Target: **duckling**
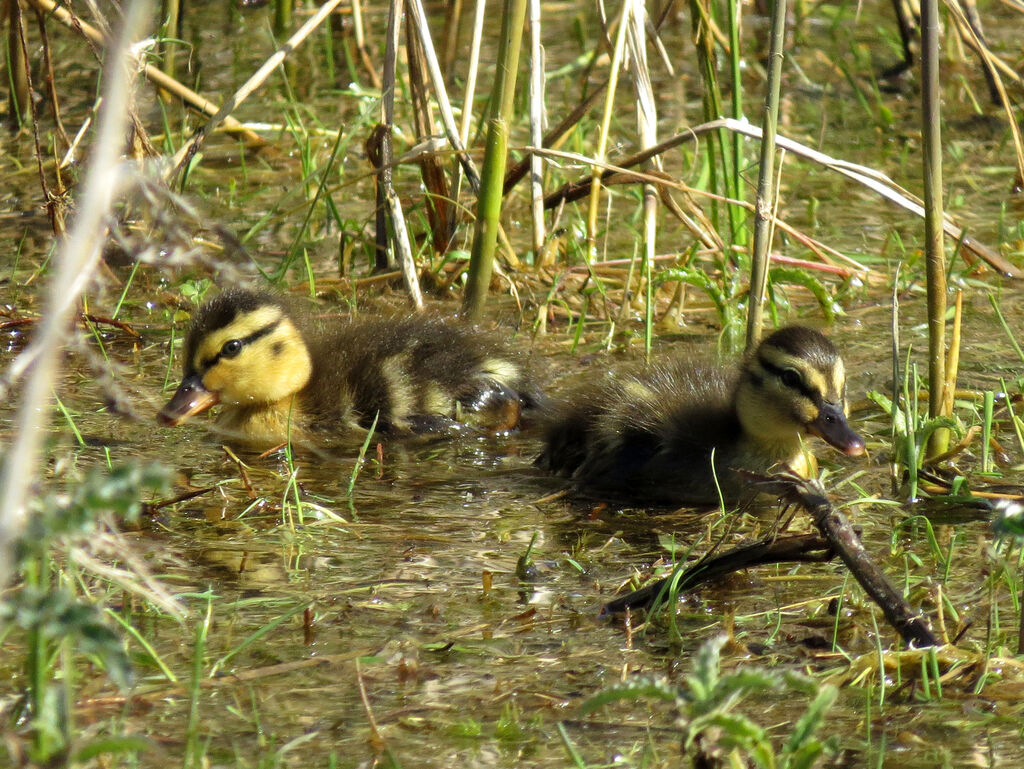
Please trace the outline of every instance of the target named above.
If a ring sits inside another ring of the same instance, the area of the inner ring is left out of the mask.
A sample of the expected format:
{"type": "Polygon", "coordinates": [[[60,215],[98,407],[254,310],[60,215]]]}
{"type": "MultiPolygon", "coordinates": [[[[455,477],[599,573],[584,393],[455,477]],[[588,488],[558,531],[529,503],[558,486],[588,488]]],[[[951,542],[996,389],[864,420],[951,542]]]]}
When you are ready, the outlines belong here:
{"type": "Polygon", "coordinates": [[[497,433],[517,427],[523,408],[535,405],[540,398],[515,357],[496,339],[454,322],[420,316],[350,320],[337,318],[315,321],[285,298],[263,291],[232,288],[205,303],[192,317],[185,343],[183,381],[157,418],[168,427],[177,425],[215,405],[222,406],[216,423],[231,441],[246,448],[261,449],[292,442],[314,442],[319,434],[375,429],[382,432],[411,433],[451,430],[466,416],[479,415],[484,427],[497,433]]]}
{"type": "Polygon", "coordinates": [[[783,466],[806,477],[812,469],[802,444],[805,436],[816,435],[849,456],[862,455],[865,441],[847,424],[844,363],[833,344],[817,330],[790,325],[767,336],[734,372],[678,360],[656,363],[645,369],[611,377],[555,408],[546,426],[546,447],[535,463],[541,467],[572,479],[584,493],[638,502],[705,505],[719,503],[719,487],[726,504],[741,501],[750,485],[736,469],[760,472],[783,466]]]}

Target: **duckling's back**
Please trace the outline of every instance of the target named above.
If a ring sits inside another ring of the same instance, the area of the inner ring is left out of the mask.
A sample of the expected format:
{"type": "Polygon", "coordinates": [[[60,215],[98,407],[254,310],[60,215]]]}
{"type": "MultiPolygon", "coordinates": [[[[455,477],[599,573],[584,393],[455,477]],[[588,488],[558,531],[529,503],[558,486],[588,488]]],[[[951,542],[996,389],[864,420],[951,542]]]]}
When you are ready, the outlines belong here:
{"type": "Polygon", "coordinates": [[[572,402],[556,408],[546,426],[546,448],[537,461],[538,466],[573,479],[584,491],[642,502],[668,502],[684,500],[697,504],[713,504],[719,500],[712,465],[712,448],[720,484],[726,485],[726,497],[732,496],[733,475],[724,471],[739,448],[741,430],[732,401],[736,375],[713,366],[694,366],[684,361],[664,361],[630,373],[609,377],[606,381],[575,396],[572,402]]]}
{"type": "Polygon", "coordinates": [[[516,425],[521,407],[534,405],[538,396],[517,356],[495,337],[457,322],[432,317],[404,316],[337,321],[313,336],[315,369],[306,397],[314,419],[328,423],[343,419],[367,429],[376,419],[377,429],[420,432],[447,429],[466,412],[485,410],[491,406],[509,413],[494,418],[503,424],[487,426],[506,430],[516,425]]]}

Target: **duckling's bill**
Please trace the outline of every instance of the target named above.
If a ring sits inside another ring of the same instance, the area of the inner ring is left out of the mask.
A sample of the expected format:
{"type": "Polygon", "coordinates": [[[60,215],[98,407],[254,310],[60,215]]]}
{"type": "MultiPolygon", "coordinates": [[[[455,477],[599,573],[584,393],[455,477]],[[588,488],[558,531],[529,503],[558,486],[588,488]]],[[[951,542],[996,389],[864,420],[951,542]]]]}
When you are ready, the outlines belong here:
{"type": "Polygon", "coordinates": [[[167,426],[176,426],[194,416],[207,410],[219,402],[218,395],[206,389],[198,375],[191,375],[184,379],[171,399],[158,413],[158,421],[167,426]]]}
{"type": "Polygon", "coordinates": [[[864,440],[849,425],[841,406],[830,403],[823,403],[819,408],[818,417],[807,425],[807,430],[848,456],[861,456],[865,450],[864,440]]]}

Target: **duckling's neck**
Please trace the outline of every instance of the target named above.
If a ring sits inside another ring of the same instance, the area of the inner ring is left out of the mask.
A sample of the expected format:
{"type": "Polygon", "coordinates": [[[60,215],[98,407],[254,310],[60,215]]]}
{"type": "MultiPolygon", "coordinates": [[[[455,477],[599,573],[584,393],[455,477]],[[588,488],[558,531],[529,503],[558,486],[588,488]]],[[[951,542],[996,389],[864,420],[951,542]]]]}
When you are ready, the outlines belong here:
{"type": "Polygon", "coordinates": [[[306,436],[305,416],[301,410],[298,396],[290,396],[275,402],[252,405],[238,405],[223,407],[216,423],[234,443],[248,447],[264,449],[288,442],[301,442],[306,436]]]}
{"type": "Polygon", "coordinates": [[[780,436],[770,437],[745,433],[739,444],[737,454],[744,459],[739,464],[745,467],[756,468],[760,467],[764,470],[789,470],[806,479],[816,473],[816,460],[797,435],[787,438],[780,436]]]}
{"type": "Polygon", "coordinates": [[[756,381],[748,371],[742,371],[734,396],[735,409],[741,432],[737,453],[745,458],[744,466],[768,469],[785,467],[806,478],[812,469],[813,458],[804,446],[802,426],[773,398],[764,389],[763,383],[756,381]]]}

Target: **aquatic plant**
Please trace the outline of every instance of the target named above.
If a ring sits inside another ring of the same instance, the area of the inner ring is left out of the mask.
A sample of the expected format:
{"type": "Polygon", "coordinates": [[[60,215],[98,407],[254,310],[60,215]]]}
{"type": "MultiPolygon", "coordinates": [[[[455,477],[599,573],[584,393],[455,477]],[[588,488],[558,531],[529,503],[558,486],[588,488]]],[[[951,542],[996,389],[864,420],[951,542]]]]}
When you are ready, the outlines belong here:
{"type": "MultiPolygon", "coordinates": [[[[73,714],[87,659],[124,692],[134,679],[124,636],[113,627],[104,601],[79,586],[94,562],[87,543],[109,555],[118,542],[113,532],[114,520],[130,525],[141,512],[141,491],[166,489],[168,475],[162,468],[132,463],[109,470],[95,469],[64,493],[53,492],[33,498],[27,529],[14,545],[12,571],[19,577],[17,586],[0,597],[0,630],[9,637],[16,627],[24,656],[16,686],[22,695],[11,722],[23,724],[17,736],[24,741],[25,756],[34,763],[75,762],[102,754],[132,754],[146,747],[147,741],[137,736],[112,734],[82,739],[73,714]]],[[[164,593],[155,593],[127,572],[104,568],[101,578],[155,598],[173,611],[176,603],[164,593]]],[[[134,569],[139,563],[128,555],[134,569]]]]}
{"type": "Polygon", "coordinates": [[[838,751],[835,736],[822,739],[818,734],[838,693],[837,688],[794,673],[781,673],[747,665],[726,673],[722,672],[721,652],[729,639],[720,636],[703,643],[693,656],[692,668],[684,686],[676,686],[663,679],[639,677],[607,688],[583,703],[584,714],[615,702],[662,701],[671,704],[676,712],[676,726],[683,731],[682,750],[696,766],[736,765],[748,761],[763,769],[792,769],[813,767],[825,754],[838,751]],[[777,748],[769,732],[754,719],[738,711],[745,700],[772,697],[791,693],[810,698],[807,709],[791,726],[789,734],[777,748]]]}

